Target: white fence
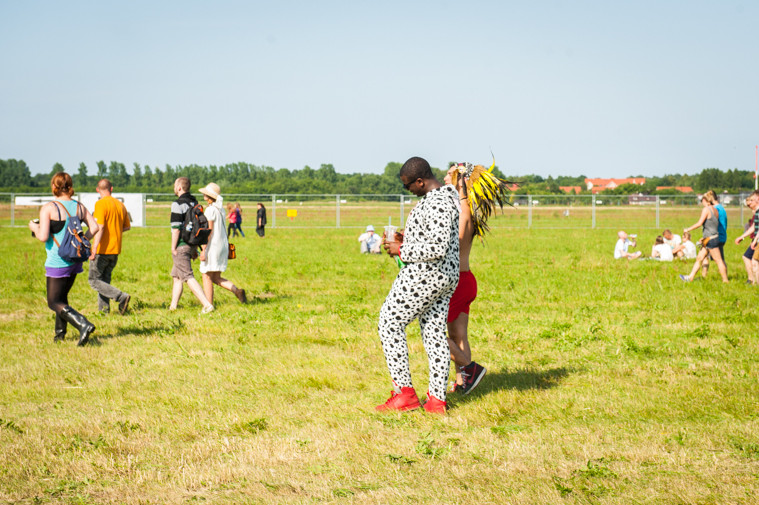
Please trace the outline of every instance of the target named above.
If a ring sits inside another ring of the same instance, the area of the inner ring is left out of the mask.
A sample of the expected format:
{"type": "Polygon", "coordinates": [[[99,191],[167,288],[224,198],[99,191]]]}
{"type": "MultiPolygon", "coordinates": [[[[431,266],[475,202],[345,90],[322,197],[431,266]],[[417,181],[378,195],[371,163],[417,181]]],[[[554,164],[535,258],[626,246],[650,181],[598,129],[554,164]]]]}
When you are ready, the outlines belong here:
{"type": "MultiPolygon", "coordinates": [[[[671,228],[675,230],[697,221],[700,205],[697,195],[656,196],[638,195],[514,195],[510,197],[511,207],[505,207],[490,220],[491,228],[564,229],[648,229],[671,228]]],[[[413,195],[386,194],[382,195],[304,194],[224,194],[225,203],[239,202],[243,210],[243,225],[249,228],[254,227],[257,203],[261,203],[267,208],[268,228],[363,228],[368,224],[379,226],[390,223],[401,227],[417,200],[413,195]]],[[[0,226],[26,226],[28,220],[38,216],[39,199],[50,198],[49,194],[0,193],[0,226]],[[19,205],[33,201],[34,205],[19,205]]],[[[174,194],[158,193],[141,194],[143,226],[167,226],[169,222],[170,204],[176,198],[174,194]]],[[[752,212],[742,204],[747,194],[724,194],[719,197],[729,216],[729,228],[742,228],[752,212]]]]}

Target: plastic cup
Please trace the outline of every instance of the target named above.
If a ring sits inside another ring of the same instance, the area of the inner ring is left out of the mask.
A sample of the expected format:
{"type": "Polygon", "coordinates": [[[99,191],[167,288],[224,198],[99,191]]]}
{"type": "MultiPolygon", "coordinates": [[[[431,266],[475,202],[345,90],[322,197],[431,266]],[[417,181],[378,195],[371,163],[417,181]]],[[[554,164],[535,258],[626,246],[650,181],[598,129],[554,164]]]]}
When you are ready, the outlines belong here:
{"type": "Polygon", "coordinates": [[[384,227],[385,231],[385,241],[388,242],[394,242],[395,240],[395,235],[397,228],[396,226],[391,225],[387,225],[384,227]]]}

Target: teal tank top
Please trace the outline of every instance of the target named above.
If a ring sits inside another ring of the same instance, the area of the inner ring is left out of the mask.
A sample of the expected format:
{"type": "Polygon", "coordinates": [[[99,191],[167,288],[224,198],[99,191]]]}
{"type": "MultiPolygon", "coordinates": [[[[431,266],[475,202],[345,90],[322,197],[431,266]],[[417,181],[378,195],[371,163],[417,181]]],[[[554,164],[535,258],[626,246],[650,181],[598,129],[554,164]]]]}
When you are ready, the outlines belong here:
{"type": "MultiPolygon", "coordinates": [[[[65,233],[65,225],[59,232],[54,235],[51,234],[45,244],[46,251],[47,255],[44,267],[61,268],[72,266],[74,263],[68,262],[62,259],[58,254],[58,247],[53,239],[53,236],[60,244],[65,233]]],[[[64,206],[72,216],[76,215],[78,202],[74,200],[68,201],[56,200],[55,201],[64,206]]],[[[65,222],[68,216],[58,204],[55,204],[60,213],[61,219],[65,222]]],[[[58,219],[58,214],[54,209],[51,215],[51,219],[58,219]]]]}

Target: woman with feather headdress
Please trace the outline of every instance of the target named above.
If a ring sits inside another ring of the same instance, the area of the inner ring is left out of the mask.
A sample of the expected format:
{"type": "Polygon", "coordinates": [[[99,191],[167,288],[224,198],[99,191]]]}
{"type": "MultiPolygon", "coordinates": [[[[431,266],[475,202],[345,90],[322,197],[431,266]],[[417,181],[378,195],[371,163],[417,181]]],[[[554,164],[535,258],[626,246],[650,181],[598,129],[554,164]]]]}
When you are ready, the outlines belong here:
{"type": "Polygon", "coordinates": [[[460,269],[459,283],[449,303],[449,310],[447,320],[449,349],[456,368],[456,380],[451,391],[468,394],[477,386],[486,372],[485,368],[471,359],[471,351],[468,339],[468,319],[470,306],[477,296],[477,282],[470,269],[469,260],[472,243],[476,235],[482,237],[488,229],[486,221],[495,210],[496,205],[503,207],[508,193],[508,183],[492,174],[494,163],[489,170],[480,165],[475,166],[469,163],[458,163],[451,166],[445,178],[445,182],[454,186],[458,192],[461,209],[459,221],[460,269]]]}

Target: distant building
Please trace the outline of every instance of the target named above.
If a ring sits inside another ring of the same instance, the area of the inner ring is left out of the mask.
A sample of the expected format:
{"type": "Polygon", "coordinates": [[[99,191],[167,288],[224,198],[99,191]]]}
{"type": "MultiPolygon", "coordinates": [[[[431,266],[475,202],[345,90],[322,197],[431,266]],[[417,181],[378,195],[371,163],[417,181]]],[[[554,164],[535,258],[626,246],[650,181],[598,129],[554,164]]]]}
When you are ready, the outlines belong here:
{"type": "Polygon", "coordinates": [[[694,191],[692,187],[672,186],[657,186],[656,189],[657,191],[662,190],[670,189],[674,189],[683,193],[693,193],[693,190],[694,191]]]}
{"type": "Polygon", "coordinates": [[[628,200],[629,205],[652,205],[656,204],[657,196],[653,195],[648,195],[639,194],[635,195],[629,195],[628,200]]]}
{"type": "Polygon", "coordinates": [[[608,189],[613,189],[621,185],[628,184],[642,185],[646,183],[646,178],[626,178],[622,179],[586,178],[584,181],[588,190],[592,191],[592,194],[596,194],[608,189]]]}
{"type": "Polygon", "coordinates": [[[582,190],[581,186],[561,186],[559,187],[564,193],[571,194],[577,194],[581,193],[582,190]]]}

